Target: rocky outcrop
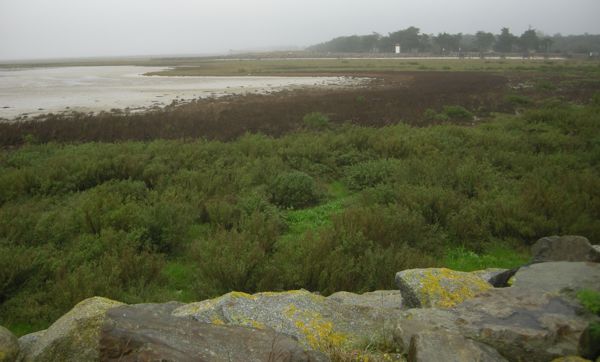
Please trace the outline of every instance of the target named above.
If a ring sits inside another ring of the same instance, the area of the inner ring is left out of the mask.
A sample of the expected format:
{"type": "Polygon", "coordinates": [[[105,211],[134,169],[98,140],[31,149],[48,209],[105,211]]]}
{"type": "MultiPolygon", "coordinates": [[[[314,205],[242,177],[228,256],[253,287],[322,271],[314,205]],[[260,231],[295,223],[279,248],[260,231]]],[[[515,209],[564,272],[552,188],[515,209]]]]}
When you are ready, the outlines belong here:
{"type": "MultiPolygon", "coordinates": [[[[45,330],[17,338],[0,327],[0,361],[112,361],[168,360],[179,361],[218,361],[227,360],[262,361],[325,361],[330,357],[340,359],[358,359],[366,349],[381,345],[385,351],[402,352],[409,361],[550,361],[561,357],[566,361],[577,357],[598,358],[598,338],[591,325],[600,321],[600,317],[586,311],[575,297],[580,289],[588,289],[600,292],[600,264],[587,261],[551,261],[527,265],[513,270],[486,270],[466,273],[440,268],[406,270],[396,274],[399,291],[379,291],[360,294],[339,292],[326,297],[303,290],[251,294],[232,292],[217,298],[189,304],[174,303],[128,305],[98,297],[83,301],[45,330]],[[505,283],[511,275],[513,281],[510,288],[505,283]]],[[[384,360],[392,355],[376,354],[384,360]]]]}
{"type": "Polygon", "coordinates": [[[270,329],[259,329],[246,327],[209,324],[175,317],[171,314],[175,308],[181,306],[175,303],[147,304],[117,307],[107,312],[100,339],[100,357],[102,361],[179,361],[183,362],[202,361],[246,361],[250,362],[273,361],[287,361],[291,362],[310,361],[327,361],[327,356],[315,351],[307,351],[294,340],[270,329]]]}
{"type": "Polygon", "coordinates": [[[359,344],[367,345],[393,327],[399,312],[392,309],[345,304],[302,290],[276,293],[269,292],[250,295],[245,293],[233,292],[211,300],[186,305],[173,311],[174,316],[191,318],[196,321],[221,325],[237,325],[264,329],[268,328],[297,339],[308,348],[318,350],[325,350],[359,344]]]}
{"type": "Polygon", "coordinates": [[[19,345],[18,340],[9,330],[1,326],[0,327],[0,362],[13,362],[17,359],[20,349],[19,345]]]}
{"type": "Polygon", "coordinates": [[[70,311],[59,319],[44,332],[31,347],[30,352],[23,356],[23,361],[71,361],[76,362],[95,361],[99,360],[99,339],[101,326],[104,322],[105,315],[108,310],[123,304],[122,303],[99,297],[94,297],[83,301],[78,304],[70,311]]]}
{"type": "Polygon", "coordinates": [[[452,334],[428,331],[414,334],[411,339],[407,358],[409,362],[428,362],[433,361],[456,362],[472,361],[479,362],[505,362],[507,360],[495,350],[489,346],[466,338],[458,334],[452,334]]]}
{"type": "Polygon", "coordinates": [[[532,247],[532,255],[534,263],[541,262],[555,261],[592,262],[600,263],[600,252],[595,247],[591,245],[588,239],[582,236],[566,235],[568,236],[556,236],[544,237],[538,240],[532,247]]]}
{"type": "Polygon", "coordinates": [[[430,307],[449,308],[492,288],[491,284],[474,274],[455,271],[444,268],[430,268],[428,269],[412,269],[399,272],[396,275],[396,283],[400,290],[405,306],[409,308],[430,307]]]}
{"type": "Polygon", "coordinates": [[[334,293],[327,297],[329,299],[343,304],[375,308],[392,309],[402,309],[402,297],[399,290],[379,290],[381,291],[368,292],[361,294],[357,294],[343,291],[334,293]]]}
{"type": "Polygon", "coordinates": [[[578,354],[581,339],[590,321],[590,316],[582,314],[580,305],[571,298],[571,291],[586,288],[600,289],[600,264],[586,263],[553,262],[536,264],[522,268],[516,273],[514,287],[488,290],[452,308],[442,309],[412,309],[403,313],[394,334],[396,341],[405,348],[410,347],[413,337],[425,333],[441,333],[449,335],[458,335],[490,346],[510,360],[547,361],[561,356],[578,354]]]}
{"type": "Polygon", "coordinates": [[[520,268],[518,272],[514,275],[512,287],[524,290],[530,290],[531,294],[535,291],[553,292],[568,291],[577,291],[581,289],[587,289],[600,290],[600,263],[578,262],[563,262],[550,262],[534,264],[520,268]]]}
{"type": "Polygon", "coordinates": [[[31,356],[34,346],[37,342],[43,335],[47,330],[42,330],[36,332],[25,335],[19,338],[20,351],[18,361],[22,361],[26,359],[26,356],[31,356]]]}

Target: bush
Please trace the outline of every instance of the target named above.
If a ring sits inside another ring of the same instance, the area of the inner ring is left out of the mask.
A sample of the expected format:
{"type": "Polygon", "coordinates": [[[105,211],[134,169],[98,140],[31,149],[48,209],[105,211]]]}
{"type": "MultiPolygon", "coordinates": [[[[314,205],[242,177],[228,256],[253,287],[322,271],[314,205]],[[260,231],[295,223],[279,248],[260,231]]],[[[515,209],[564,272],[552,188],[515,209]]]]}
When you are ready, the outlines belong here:
{"type": "Polygon", "coordinates": [[[532,102],[530,98],[526,96],[515,94],[511,94],[506,97],[506,100],[510,103],[515,106],[527,106],[532,104],[532,102]]]}
{"type": "Polygon", "coordinates": [[[454,120],[464,120],[464,121],[473,119],[473,114],[463,107],[461,106],[446,106],[443,108],[443,112],[449,119],[454,120]]]}
{"type": "Polygon", "coordinates": [[[317,203],[319,199],[319,194],[316,182],[311,176],[303,172],[297,171],[293,171],[278,175],[271,186],[271,198],[274,203],[281,207],[288,208],[300,208],[309,206],[317,203]]]}
{"type": "Polygon", "coordinates": [[[321,130],[325,129],[329,127],[329,118],[325,115],[319,112],[311,112],[313,113],[306,114],[303,118],[303,123],[308,129],[317,130],[321,130]]]}

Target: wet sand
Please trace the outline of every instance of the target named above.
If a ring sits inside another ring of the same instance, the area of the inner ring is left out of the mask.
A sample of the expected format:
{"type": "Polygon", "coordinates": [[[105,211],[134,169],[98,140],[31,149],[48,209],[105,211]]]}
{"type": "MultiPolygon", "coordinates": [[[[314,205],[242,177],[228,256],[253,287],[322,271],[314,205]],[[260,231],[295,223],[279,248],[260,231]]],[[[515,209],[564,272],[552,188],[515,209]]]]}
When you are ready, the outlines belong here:
{"type": "Polygon", "coordinates": [[[11,119],[24,115],[32,116],[47,113],[69,111],[91,112],[108,111],[112,109],[128,109],[132,111],[138,111],[153,107],[162,107],[173,102],[235,94],[266,93],[305,87],[332,87],[356,84],[361,80],[344,77],[286,77],[252,76],[220,77],[216,76],[190,77],[176,77],[146,76],[142,74],[164,70],[163,67],[113,66],[92,66],[88,67],[67,67],[0,70],[0,118],[11,119]]]}

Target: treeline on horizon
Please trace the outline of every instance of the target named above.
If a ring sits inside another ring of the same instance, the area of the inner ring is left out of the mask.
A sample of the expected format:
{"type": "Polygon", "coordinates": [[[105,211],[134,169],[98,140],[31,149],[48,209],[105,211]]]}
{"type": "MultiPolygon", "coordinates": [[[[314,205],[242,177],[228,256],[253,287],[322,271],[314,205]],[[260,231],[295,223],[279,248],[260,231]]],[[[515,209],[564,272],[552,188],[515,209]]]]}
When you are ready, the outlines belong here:
{"type": "Polygon", "coordinates": [[[535,29],[529,29],[518,35],[512,34],[509,28],[502,28],[499,34],[494,34],[490,32],[479,31],[475,34],[452,34],[445,32],[436,35],[423,33],[419,28],[413,26],[385,35],[377,33],[366,35],[341,36],[326,42],[311,46],[307,50],[319,52],[362,53],[366,52],[377,53],[393,53],[397,44],[401,46],[401,53],[434,53],[439,54],[451,52],[477,52],[482,54],[491,52],[504,53],[535,53],[590,54],[597,55],[600,50],[600,35],[585,34],[564,36],[560,34],[549,36],[535,29]]]}

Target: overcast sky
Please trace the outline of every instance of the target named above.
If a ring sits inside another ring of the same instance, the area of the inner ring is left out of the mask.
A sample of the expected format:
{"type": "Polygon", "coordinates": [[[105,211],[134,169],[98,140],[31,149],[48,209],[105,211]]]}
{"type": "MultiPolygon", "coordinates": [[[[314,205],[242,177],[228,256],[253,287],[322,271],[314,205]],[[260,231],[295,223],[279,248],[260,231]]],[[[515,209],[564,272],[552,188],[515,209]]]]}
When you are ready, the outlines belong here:
{"type": "Polygon", "coordinates": [[[263,49],[274,47],[301,47],[328,40],[337,36],[378,32],[384,34],[414,25],[426,33],[451,32],[473,33],[480,29],[497,33],[501,27],[509,27],[513,33],[519,34],[530,26],[549,34],[560,33],[565,34],[600,33],[600,0],[316,0],[0,0],[0,59],[13,59],[132,55],[225,53],[230,50],[263,49]]]}

